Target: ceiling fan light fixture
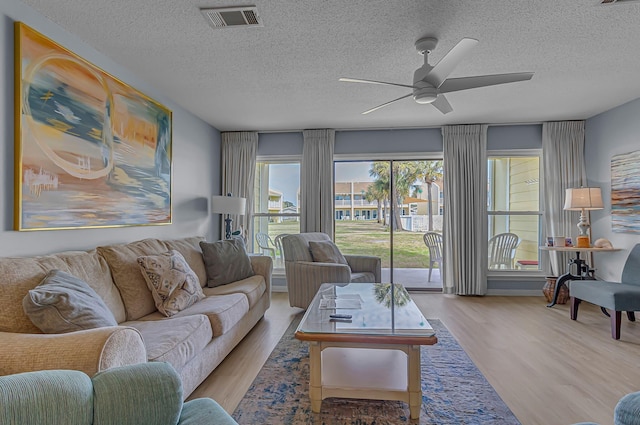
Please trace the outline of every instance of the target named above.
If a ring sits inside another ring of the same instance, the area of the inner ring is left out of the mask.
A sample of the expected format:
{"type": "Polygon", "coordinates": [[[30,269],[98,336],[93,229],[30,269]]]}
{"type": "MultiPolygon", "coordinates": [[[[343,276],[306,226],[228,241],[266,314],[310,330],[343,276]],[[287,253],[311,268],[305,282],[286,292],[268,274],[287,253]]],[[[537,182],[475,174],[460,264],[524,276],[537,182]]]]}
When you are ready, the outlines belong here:
{"type": "Polygon", "coordinates": [[[416,49],[424,55],[424,64],[414,72],[413,85],[406,85],[381,81],[350,78],[340,78],[340,81],[348,82],[374,84],[412,88],[412,92],[393,100],[389,101],[361,113],[368,114],[401,100],[411,96],[417,104],[430,104],[443,114],[452,112],[453,108],[444,95],[451,92],[478,88],[523,81],[530,80],[534,74],[529,72],[472,76],[474,77],[449,78],[449,76],[459,62],[478,44],[478,40],[471,38],[464,38],[445,54],[435,66],[431,66],[428,62],[428,52],[436,46],[438,40],[434,38],[424,38],[416,41],[416,49]]]}
{"type": "Polygon", "coordinates": [[[415,89],[413,94],[413,98],[416,103],[423,104],[428,104],[434,102],[436,99],[438,94],[437,89],[431,87],[426,88],[415,89]]]}

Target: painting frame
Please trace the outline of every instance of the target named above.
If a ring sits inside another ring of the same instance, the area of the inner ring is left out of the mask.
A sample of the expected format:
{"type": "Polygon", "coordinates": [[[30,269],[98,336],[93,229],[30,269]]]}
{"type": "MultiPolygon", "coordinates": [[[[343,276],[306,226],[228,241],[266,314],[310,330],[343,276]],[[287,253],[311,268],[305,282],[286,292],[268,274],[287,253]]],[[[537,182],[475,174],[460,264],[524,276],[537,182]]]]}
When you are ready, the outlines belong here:
{"type": "Polygon", "coordinates": [[[612,156],[611,163],[611,215],[612,231],[619,233],[631,233],[640,234],[640,171],[637,166],[640,161],[640,150],[612,156]]]}
{"type": "Polygon", "coordinates": [[[15,45],[14,60],[15,130],[14,157],[14,229],[20,231],[101,228],[172,224],[173,146],[173,126],[171,110],[22,22],[14,22],[15,45]]]}

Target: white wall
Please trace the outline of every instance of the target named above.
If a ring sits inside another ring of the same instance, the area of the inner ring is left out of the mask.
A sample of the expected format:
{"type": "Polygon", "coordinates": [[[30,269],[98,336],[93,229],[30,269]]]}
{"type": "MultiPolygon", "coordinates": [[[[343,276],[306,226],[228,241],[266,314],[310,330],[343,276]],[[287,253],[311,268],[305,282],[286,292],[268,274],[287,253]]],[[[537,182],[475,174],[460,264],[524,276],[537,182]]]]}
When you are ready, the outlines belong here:
{"type": "Polygon", "coordinates": [[[219,235],[218,219],[209,213],[209,200],[212,195],[220,193],[220,132],[186,111],[156,90],[141,77],[134,75],[125,68],[106,57],[76,37],[17,0],[1,0],[0,5],[0,56],[2,60],[0,72],[0,165],[3,169],[0,173],[0,256],[14,256],[44,254],[62,250],[87,249],[103,244],[125,242],[151,237],[168,238],[196,235],[202,235],[210,239],[217,239],[219,235]],[[173,111],[173,159],[172,214],[173,224],[160,226],[146,226],[100,229],[89,229],[18,232],[13,230],[14,190],[14,79],[14,46],[13,27],[14,21],[21,21],[128,84],[165,105],[173,111]]]}
{"type": "MultiPolygon", "coordinates": [[[[605,207],[603,211],[591,211],[592,239],[605,238],[610,240],[614,247],[624,249],[619,252],[597,254],[594,261],[598,277],[607,280],[619,281],[623,266],[629,251],[635,244],[640,243],[640,234],[624,233],[613,233],[610,216],[611,206],[611,160],[614,155],[636,151],[640,150],[640,98],[586,120],[585,130],[586,136],[585,155],[588,185],[601,187],[605,207]]],[[[640,163],[637,170],[640,174],[640,163]]]]}

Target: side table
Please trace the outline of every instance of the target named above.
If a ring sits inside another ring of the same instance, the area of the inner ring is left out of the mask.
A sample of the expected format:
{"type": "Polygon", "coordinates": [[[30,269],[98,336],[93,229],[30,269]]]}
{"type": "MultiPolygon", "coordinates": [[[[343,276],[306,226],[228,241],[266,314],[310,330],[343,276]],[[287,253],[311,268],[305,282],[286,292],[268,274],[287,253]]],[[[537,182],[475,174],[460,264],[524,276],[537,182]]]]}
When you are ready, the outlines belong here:
{"type": "Polygon", "coordinates": [[[593,275],[594,270],[590,268],[585,259],[580,258],[581,253],[602,252],[609,252],[618,251],[621,249],[611,248],[601,248],[591,247],[587,248],[569,247],[555,247],[541,246],[540,250],[563,252],[574,252],[576,257],[570,260],[566,273],[558,277],[556,284],[552,301],[546,307],[553,307],[557,302],[559,292],[562,285],[566,286],[565,282],[569,280],[591,280],[595,279],[593,275]],[[572,266],[576,265],[576,275],[572,274],[572,266]]]}

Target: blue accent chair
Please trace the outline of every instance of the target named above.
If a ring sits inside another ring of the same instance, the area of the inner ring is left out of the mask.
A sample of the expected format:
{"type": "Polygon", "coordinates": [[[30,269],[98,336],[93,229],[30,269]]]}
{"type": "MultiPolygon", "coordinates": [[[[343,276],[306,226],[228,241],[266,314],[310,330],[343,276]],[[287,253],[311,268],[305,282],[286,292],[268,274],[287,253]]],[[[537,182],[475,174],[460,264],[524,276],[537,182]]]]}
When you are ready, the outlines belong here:
{"type": "Polygon", "coordinates": [[[635,311],[640,311],[640,244],[636,244],[631,251],[625,263],[620,282],[612,282],[596,280],[575,280],[570,282],[571,307],[570,312],[572,320],[576,320],[580,302],[585,301],[600,306],[604,313],[611,317],[611,334],[614,339],[620,339],[621,313],[626,310],[629,321],[635,321],[635,311]]]}
{"type": "MultiPolygon", "coordinates": [[[[640,392],[635,392],[626,395],[619,400],[614,410],[614,425],[640,425],[640,392]]],[[[582,422],[573,425],[598,425],[597,423],[591,422],[582,422]]]]}
{"type": "Polygon", "coordinates": [[[170,364],[159,362],[151,362],[107,369],[90,377],[83,372],[71,370],[50,370],[22,373],[0,377],[0,424],[59,425],[200,425],[238,425],[213,399],[201,398],[183,403],[183,392],[180,377],[170,364]]]}

